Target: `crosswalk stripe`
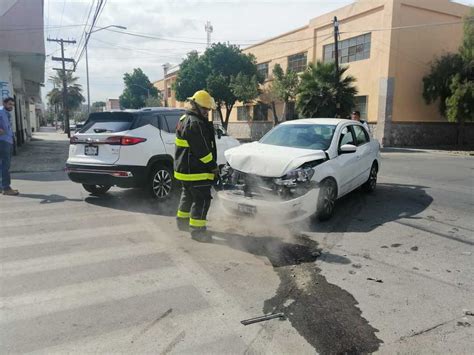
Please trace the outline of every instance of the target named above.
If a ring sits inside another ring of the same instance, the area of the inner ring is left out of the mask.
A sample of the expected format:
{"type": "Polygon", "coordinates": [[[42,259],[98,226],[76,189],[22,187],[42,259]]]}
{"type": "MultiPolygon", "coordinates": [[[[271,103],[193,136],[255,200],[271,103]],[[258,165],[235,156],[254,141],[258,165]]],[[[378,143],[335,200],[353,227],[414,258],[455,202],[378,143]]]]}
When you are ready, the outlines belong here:
{"type": "Polygon", "coordinates": [[[156,269],[169,266],[173,264],[170,258],[164,253],[154,253],[150,254],[85,264],[53,270],[36,272],[13,277],[4,277],[0,279],[0,296],[9,296],[22,294],[39,290],[53,289],[60,286],[83,282],[98,279],[116,276],[123,274],[131,274],[145,270],[156,269]]]}
{"type": "Polygon", "coordinates": [[[112,221],[110,216],[92,215],[87,221],[76,219],[72,220],[56,221],[52,222],[44,219],[43,223],[32,225],[27,225],[19,224],[8,227],[4,227],[0,225],[0,239],[3,237],[11,237],[15,236],[35,233],[38,234],[46,234],[53,230],[57,232],[59,231],[66,232],[77,230],[85,226],[85,222],[88,228],[114,225],[112,226],[132,224],[136,222],[136,216],[130,215],[124,215],[119,218],[114,218],[112,221]]]}
{"type": "Polygon", "coordinates": [[[136,231],[136,233],[118,233],[99,236],[95,235],[90,235],[86,238],[82,238],[66,240],[62,240],[46,243],[15,247],[5,248],[0,249],[0,257],[3,262],[9,262],[51,256],[55,256],[70,253],[72,249],[75,252],[81,252],[108,248],[125,245],[132,245],[147,242],[151,242],[153,239],[150,233],[142,231],[136,231]]]}
{"type": "MultiPolygon", "coordinates": [[[[21,220],[21,227],[34,226],[39,226],[45,223],[50,222],[53,217],[56,223],[69,223],[79,221],[84,219],[93,218],[122,218],[129,217],[129,213],[124,211],[119,211],[109,210],[105,213],[99,213],[96,211],[92,211],[86,210],[86,211],[74,213],[66,213],[59,216],[56,216],[48,214],[40,217],[28,217],[21,220]]],[[[13,227],[17,227],[19,223],[17,219],[5,219],[0,224],[1,229],[7,229],[13,227]]]]}
{"type": "Polygon", "coordinates": [[[73,252],[56,256],[51,256],[31,259],[6,263],[2,264],[2,277],[10,277],[47,271],[51,271],[70,267],[110,260],[118,260],[129,257],[131,258],[149,254],[152,252],[157,253],[165,250],[158,247],[156,243],[150,242],[127,246],[122,246],[83,252],[73,252]]]}
{"type": "Polygon", "coordinates": [[[66,232],[62,231],[58,231],[46,233],[33,233],[3,238],[1,239],[0,250],[6,248],[18,247],[32,245],[39,245],[59,241],[61,242],[71,240],[75,240],[83,238],[89,238],[92,236],[100,237],[105,236],[112,236],[116,234],[123,234],[128,233],[133,234],[140,233],[139,226],[130,224],[124,225],[118,225],[90,228],[83,228],[66,232]]]}
{"type": "Polygon", "coordinates": [[[3,340],[0,345],[0,353],[22,353],[41,349],[50,346],[57,345],[76,340],[92,335],[106,334],[114,330],[125,328],[139,324],[145,324],[151,322],[171,308],[175,314],[186,314],[210,306],[193,286],[184,286],[171,289],[155,291],[146,295],[133,296],[129,298],[105,302],[49,314],[32,319],[21,320],[0,325],[0,331],[3,340]],[[167,299],[166,304],[156,301],[167,299]]]}
{"type": "Polygon", "coordinates": [[[129,298],[150,293],[154,291],[186,286],[190,281],[176,274],[176,270],[171,266],[165,266],[131,274],[121,275],[66,285],[46,290],[33,291],[23,294],[4,297],[0,298],[0,323],[7,323],[18,320],[34,318],[48,314],[105,302],[129,298]]]}

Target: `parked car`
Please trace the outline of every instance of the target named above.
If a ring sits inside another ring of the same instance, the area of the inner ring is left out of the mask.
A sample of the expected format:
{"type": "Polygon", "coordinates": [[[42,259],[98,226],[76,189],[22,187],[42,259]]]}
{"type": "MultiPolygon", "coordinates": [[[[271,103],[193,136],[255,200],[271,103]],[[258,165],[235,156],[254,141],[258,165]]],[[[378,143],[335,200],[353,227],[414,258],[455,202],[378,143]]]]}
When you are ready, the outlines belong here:
{"type": "Polygon", "coordinates": [[[335,201],[348,193],[361,186],[368,192],[375,191],[380,162],[379,143],[371,137],[362,125],[355,121],[340,119],[303,119],[283,123],[271,130],[258,142],[246,144],[227,150],[225,154],[228,164],[223,170],[224,190],[219,192],[219,197],[225,210],[231,213],[259,216],[265,216],[274,223],[289,223],[315,216],[322,220],[328,220],[333,214],[335,201]]]}
{"type": "MultiPolygon", "coordinates": [[[[152,196],[161,200],[168,198],[175,188],[173,173],[173,161],[175,146],[175,131],[178,121],[185,111],[180,109],[164,108],[147,108],[149,109],[91,113],[83,127],[70,139],[69,157],[66,164],[66,170],[70,179],[74,182],[82,184],[86,191],[94,195],[103,195],[113,186],[126,188],[137,187],[146,187],[152,196]]],[[[225,165],[224,151],[240,144],[237,140],[219,131],[216,138],[218,154],[218,164],[225,165]]]]}

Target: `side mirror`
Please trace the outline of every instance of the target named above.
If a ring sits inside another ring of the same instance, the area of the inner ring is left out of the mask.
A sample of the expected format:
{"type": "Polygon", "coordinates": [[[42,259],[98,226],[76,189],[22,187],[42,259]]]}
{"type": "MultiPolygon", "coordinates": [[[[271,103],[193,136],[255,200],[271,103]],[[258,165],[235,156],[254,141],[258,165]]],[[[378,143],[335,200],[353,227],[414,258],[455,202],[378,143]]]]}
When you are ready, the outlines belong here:
{"type": "Polygon", "coordinates": [[[345,144],[340,147],[339,152],[340,154],[344,154],[355,153],[357,151],[357,147],[355,145],[349,144],[345,144]]]}
{"type": "Polygon", "coordinates": [[[223,134],[222,130],[218,128],[217,130],[216,128],[216,132],[219,140],[220,139],[221,139],[223,135],[223,134]]]}

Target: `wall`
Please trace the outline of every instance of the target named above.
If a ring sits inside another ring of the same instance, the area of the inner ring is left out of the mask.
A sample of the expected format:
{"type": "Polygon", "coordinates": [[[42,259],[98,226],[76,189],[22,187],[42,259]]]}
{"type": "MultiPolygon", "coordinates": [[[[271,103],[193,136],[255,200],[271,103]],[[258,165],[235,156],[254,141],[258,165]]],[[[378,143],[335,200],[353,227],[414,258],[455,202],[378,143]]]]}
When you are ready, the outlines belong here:
{"type": "MultiPolygon", "coordinates": [[[[394,31],[394,49],[395,57],[391,64],[392,69],[396,78],[393,111],[393,122],[447,122],[439,113],[437,104],[426,105],[422,97],[423,87],[422,79],[430,70],[430,63],[438,56],[451,52],[457,52],[462,40],[463,32],[463,25],[458,23],[450,25],[423,27],[394,31]]],[[[394,26],[410,26],[420,24],[433,24],[455,22],[461,22],[464,15],[468,15],[469,7],[442,0],[397,0],[396,7],[394,11],[394,26]]]]}
{"type": "MultiPolygon", "coordinates": [[[[9,59],[9,56],[4,54],[0,54],[0,98],[2,99],[8,97],[13,97],[14,95],[13,87],[12,70],[11,63],[9,59]]],[[[14,110],[11,114],[12,118],[12,127],[15,132],[16,130],[16,122],[14,118],[15,116],[14,110]]],[[[2,105],[1,101],[0,105],[2,105]]]]}
{"type": "Polygon", "coordinates": [[[371,29],[384,27],[389,9],[379,2],[376,2],[356,4],[342,8],[336,12],[325,15],[311,22],[314,27],[315,39],[314,51],[316,60],[323,60],[323,49],[325,45],[334,43],[332,21],[334,16],[338,17],[341,32],[340,39],[341,41],[364,34],[371,33],[371,45],[370,56],[368,59],[351,62],[347,64],[341,64],[341,66],[348,66],[347,75],[351,75],[357,79],[355,85],[359,91],[357,96],[368,96],[367,118],[369,122],[377,122],[379,114],[379,109],[380,79],[386,77],[386,70],[388,59],[389,50],[387,48],[387,41],[386,34],[382,32],[373,32],[369,30],[371,29]]]}

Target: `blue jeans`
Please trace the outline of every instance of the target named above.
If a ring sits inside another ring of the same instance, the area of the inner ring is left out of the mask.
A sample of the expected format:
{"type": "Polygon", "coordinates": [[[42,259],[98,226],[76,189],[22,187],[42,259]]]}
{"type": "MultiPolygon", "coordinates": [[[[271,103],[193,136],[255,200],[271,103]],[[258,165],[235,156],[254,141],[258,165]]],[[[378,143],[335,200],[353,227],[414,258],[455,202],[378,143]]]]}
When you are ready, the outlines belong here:
{"type": "Polygon", "coordinates": [[[10,172],[11,158],[13,150],[13,145],[9,143],[4,141],[0,141],[0,166],[1,176],[0,185],[3,190],[9,190],[11,182],[10,172]]]}

